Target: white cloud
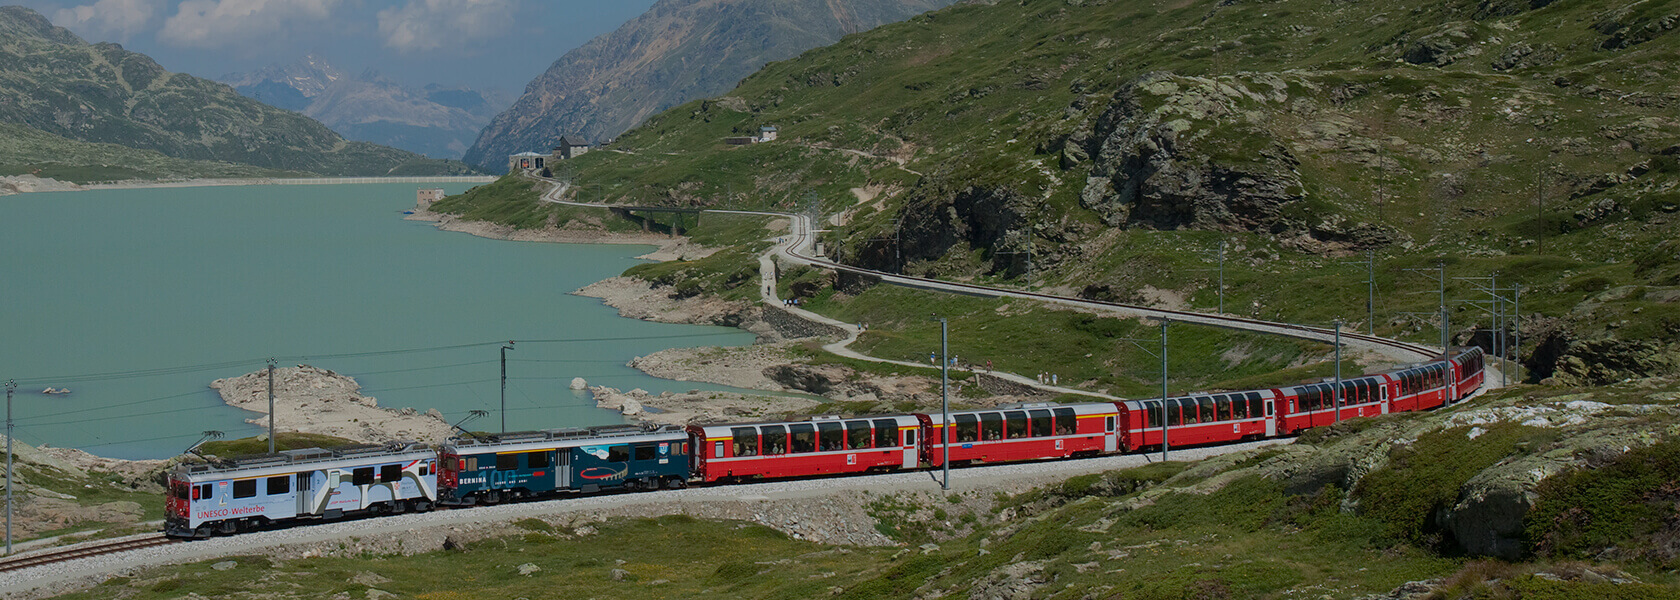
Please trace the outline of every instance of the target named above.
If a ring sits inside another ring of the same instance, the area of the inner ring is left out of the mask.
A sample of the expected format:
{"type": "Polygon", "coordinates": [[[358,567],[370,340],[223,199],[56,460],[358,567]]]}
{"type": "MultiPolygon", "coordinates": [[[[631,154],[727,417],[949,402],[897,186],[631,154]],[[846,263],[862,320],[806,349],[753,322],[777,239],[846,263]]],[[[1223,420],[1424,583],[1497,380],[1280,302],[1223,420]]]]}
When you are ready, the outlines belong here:
{"type": "Polygon", "coordinates": [[[409,0],[405,6],[382,9],[378,14],[379,30],[386,46],[404,53],[431,50],[444,47],[457,48],[474,41],[494,38],[505,34],[516,25],[519,14],[518,7],[520,0],[409,0]]]}
{"type": "Polygon", "coordinates": [[[268,41],[290,38],[291,27],[317,25],[327,22],[342,0],[185,0],[178,5],[176,14],[167,19],[158,35],[160,39],[173,45],[187,47],[217,48],[240,45],[255,41],[268,41]]]}
{"type": "Polygon", "coordinates": [[[54,15],[53,21],[57,24],[75,31],[88,34],[92,37],[113,36],[119,41],[126,42],[135,34],[145,30],[158,11],[161,0],[99,0],[93,4],[77,6],[58,10],[54,15]]]}

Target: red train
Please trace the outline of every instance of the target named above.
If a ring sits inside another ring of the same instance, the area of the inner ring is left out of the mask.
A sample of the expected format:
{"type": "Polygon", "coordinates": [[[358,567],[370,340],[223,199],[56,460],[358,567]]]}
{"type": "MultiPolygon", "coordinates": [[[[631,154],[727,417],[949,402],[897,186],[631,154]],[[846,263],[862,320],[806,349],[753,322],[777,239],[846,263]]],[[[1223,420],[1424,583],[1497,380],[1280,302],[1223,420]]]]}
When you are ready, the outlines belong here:
{"type": "Polygon", "coordinates": [[[1216,444],[1285,436],[1346,419],[1432,409],[1468,396],[1483,384],[1483,353],[1471,346],[1451,358],[1343,380],[1339,388],[1333,383],[1304,384],[1284,388],[1181,396],[1162,400],[1138,400],[1064,405],[1044,403],[1010,405],[993,409],[953,411],[948,424],[942,414],[904,414],[851,418],[821,417],[806,421],[689,426],[688,431],[696,452],[691,459],[693,478],[707,483],[758,478],[791,478],[943,466],[947,451],[952,465],[1077,457],[1160,448],[1164,421],[1167,443],[1172,447],[1216,444]]]}

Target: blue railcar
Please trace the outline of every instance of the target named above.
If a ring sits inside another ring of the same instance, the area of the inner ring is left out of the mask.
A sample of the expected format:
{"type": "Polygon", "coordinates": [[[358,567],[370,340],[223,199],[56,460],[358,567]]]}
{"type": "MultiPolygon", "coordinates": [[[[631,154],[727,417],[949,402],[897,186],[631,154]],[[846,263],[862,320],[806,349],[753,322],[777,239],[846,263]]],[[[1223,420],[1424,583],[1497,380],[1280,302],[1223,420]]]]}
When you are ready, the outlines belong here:
{"type": "Polygon", "coordinates": [[[689,444],[686,432],[677,426],[648,427],[632,425],[616,425],[585,428],[519,432],[479,437],[454,437],[441,449],[439,474],[440,504],[493,504],[518,498],[563,493],[591,493],[610,489],[642,490],[685,487],[689,478],[689,444]]]}

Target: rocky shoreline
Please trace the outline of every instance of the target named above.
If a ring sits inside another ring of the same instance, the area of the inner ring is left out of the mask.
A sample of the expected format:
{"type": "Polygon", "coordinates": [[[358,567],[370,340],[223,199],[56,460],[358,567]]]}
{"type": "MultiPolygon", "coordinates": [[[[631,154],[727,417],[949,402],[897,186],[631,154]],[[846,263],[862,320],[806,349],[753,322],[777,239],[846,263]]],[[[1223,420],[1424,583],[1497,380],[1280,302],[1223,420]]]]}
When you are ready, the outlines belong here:
{"type": "MultiPolygon", "coordinates": [[[[413,408],[395,409],[379,407],[375,398],[360,394],[360,385],[351,377],[308,365],[275,369],[274,382],[276,428],[281,431],[328,435],[370,444],[396,440],[415,440],[436,444],[448,438],[453,428],[436,409],[420,412],[413,408]]],[[[228,405],[260,414],[246,422],[266,426],[268,422],[267,369],[236,377],[215,380],[208,386],[217,390],[228,405]]]]}
{"type": "Polygon", "coordinates": [[[696,244],[686,238],[650,233],[622,233],[584,227],[566,228],[520,229],[488,222],[462,219],[453,215],[434,212],[418,206],[410,214],[405,216],[405,220],[433,223],[438,230],[465,233],[483,238],[511,241],[556,243],[640,245],[656,246],[657,250],[636,258],[659,261],[694,260],[714,254],[718,249],[696,244]]]}

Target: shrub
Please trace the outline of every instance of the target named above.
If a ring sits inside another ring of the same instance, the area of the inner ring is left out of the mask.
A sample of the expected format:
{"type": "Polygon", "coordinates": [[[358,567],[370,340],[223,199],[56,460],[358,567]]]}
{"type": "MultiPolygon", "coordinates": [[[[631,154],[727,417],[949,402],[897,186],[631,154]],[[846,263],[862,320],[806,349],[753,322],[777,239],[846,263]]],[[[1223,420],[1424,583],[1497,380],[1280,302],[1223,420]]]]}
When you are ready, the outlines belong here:
{"type": "Polygon", "coordinates": [[[1656,538],[1671,539],[1680,534],[1676,529],[1680,514],[1675,505],[1680,499],[1680,440],[1668,439],[1652,446],[1632,450],[1602,465],[1580,468],[1554,476],[1542,482],[1537,490],[1539,498],[1525,520],[1525,531],[1533,553],[1547,557],[1594,557],[1607,548],[1618,547],[1639,555],[1667,570],[1680,564],[1680,555],[1671,543],[1657,543],[1656,538]]]}

